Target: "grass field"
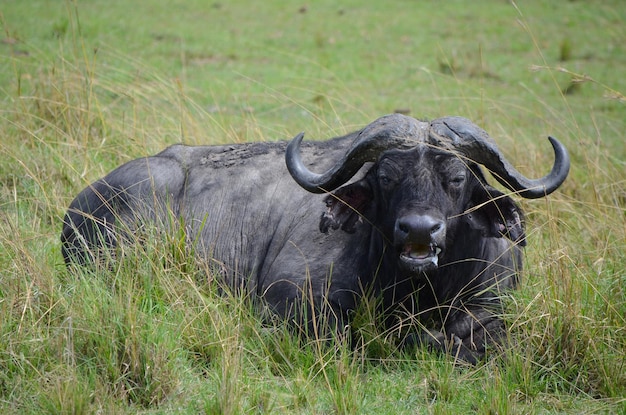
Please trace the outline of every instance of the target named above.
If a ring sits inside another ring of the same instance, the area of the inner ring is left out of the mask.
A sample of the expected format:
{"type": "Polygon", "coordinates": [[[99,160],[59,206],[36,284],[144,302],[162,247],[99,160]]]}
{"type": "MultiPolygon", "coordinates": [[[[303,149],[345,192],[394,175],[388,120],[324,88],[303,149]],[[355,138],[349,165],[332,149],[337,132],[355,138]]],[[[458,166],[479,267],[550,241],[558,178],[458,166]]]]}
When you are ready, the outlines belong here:
{"type": "Polygon", "coordinates": [[[378,413],[411,414],[626,413],[626,105],[626,8],[622,1],[471,1],[369,1],[267,2],[178,0],[108,1],[0,1],[0,413],[378,413]],[[173,143],[204,144],[286,139],[304,130],[309,138],[331,137],[363,126],[381,115],[396,111],[407,112],[419,119],[461,114],[488,130],[519,170],[532,177],[543,175],[553,159],[546,137],[554,134],[571,150],[572,170],[564,186],[546,199],[520,202],[527,213],[529,241],[523,282],[507,301],[511,342],[507,351],[475,367],[456,366],[452,359],[422,351],[403,352],[374,335],[364,348],[324,347],[295,338],[285,327],[263,325],[244,299],[216,293],[216,285],[181,245],[180,235],[158,236],[126,256],[114,270],[68,273],[61,259],[59,237],[63,212],[80,189],[127,160],[154,153],[173,143]]]}

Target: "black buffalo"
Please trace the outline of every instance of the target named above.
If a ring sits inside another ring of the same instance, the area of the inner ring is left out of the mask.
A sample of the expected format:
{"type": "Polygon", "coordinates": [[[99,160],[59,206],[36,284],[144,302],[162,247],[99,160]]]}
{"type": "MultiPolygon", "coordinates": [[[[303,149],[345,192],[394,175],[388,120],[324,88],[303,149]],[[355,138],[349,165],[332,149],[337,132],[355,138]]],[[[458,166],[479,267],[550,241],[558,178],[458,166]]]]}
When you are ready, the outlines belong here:
{"type": "Polygon", "coordinates": [[[498,315],[501,293],[515,286],[521,266],[525,235],[524,214],[511,198],[488,184],[478,165],[483,165],[504,187],[525,198],[542,198],[559,187],[569,172],[569,157],[562,143],[550,137],[556,159],[550,173],[540,179],[527,179],[514,169],[484,130],[462,117],[446,117],[425,123],[396,113],[378,119],[359,131],[326,141],[302,143],[302,133],[288,143],[284,142],[194,147],[175,144],[157,155],[128,162],[83,190],[69,206],[62,232],[62,251],[66,262],[88,263],[149,223],[170,231],[172,226],[181,226],[197,254],[208,263],[217,264],[215,270],[231,288],[254,294],[278,315],[316,327],[316,321],[324,321],[324,328],[344,332],[365,295],[379,299],[381,319],[393,333],[452,353],[470,362],[482,357],[488,344],[495,344],[504,335],[504,324],[498,315]],[[324,173],[313,173],[302,161],[301,152],[310,168],[324,173]]]}

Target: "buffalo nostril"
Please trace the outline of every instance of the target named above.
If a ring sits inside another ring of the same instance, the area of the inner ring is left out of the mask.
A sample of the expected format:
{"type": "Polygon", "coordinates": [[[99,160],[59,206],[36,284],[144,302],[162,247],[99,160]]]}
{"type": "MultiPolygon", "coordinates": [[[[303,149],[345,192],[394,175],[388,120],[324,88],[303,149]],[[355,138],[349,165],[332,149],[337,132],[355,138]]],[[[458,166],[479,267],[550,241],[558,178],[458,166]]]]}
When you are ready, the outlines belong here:
{"type": "Polygon", "coordinates": [[[398,228],[402,233],[407,234],[410,232],[410,229],[408,225],[403,223],[399,223],[398,228]]]}
{"type": "Polygon", "coordinates": [[[438,223],[434,225],[433,226],[431,229],[430,234],[433,235],[440,231],[442,229],[443,225],[442,223],[438,223]]]}

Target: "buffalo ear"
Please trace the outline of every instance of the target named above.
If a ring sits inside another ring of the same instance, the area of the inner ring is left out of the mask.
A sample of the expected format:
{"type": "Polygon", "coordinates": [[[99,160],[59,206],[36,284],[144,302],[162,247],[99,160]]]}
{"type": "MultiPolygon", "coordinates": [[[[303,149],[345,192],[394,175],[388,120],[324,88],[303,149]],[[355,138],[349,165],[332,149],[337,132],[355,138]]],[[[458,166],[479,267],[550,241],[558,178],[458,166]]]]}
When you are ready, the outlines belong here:
{"type": "Polygon", "coordinates": [[[324,201],[327,207],[326,211],[322,214],[319,227],[321,232],[327,233],[330,228],[335,229],[340,228],[346,232],[351,233],[355,232],[357,223],[372,197],[371,189],[364,179],[346,186],[342,187],[325,197],[324,201]]]}
{"type": "Polygon", "coordinates": [[[471,204],[466,210],[465,219],[473,228],[481,231],[485,236],[494,237],[506,237],[521,246],[526,246],[524,216],[522,210],[512,199],[496,189],[486,184],[478,185],[472,195],[471,204]]]}

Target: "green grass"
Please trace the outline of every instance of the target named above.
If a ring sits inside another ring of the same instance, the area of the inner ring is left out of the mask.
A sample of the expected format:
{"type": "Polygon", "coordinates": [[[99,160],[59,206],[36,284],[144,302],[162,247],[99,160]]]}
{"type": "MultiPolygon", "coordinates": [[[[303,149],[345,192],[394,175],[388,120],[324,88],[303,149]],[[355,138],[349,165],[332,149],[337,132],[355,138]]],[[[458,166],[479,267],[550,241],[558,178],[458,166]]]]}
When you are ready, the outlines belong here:
{"type": "Polygon", "coordinates": [[[225,2],[179,1],[103,2],[1,1],[0,92],[0,412],[17,413],[482,413],[626,413],[626,150],[622,137],[626,128],[626,10],[620,1],[525,1],[516,5],[505,1],[393,2],[225,2]],[[544,175],[551,159],[546,135],[555,135],[569,147],[572,159],[571,175],[562,188],[546,199],[521,202],[527,213],[529,239],[523,285],[507,299],[511,347],[478,367],[458,367],[450,359],[422,351],[402,352],[372,328],[366,311],[360,321],[366,343],[353,352],[340,342],[330,347],[295,337],[281,323],[263,324],[248,300],[218,293],[218,284],[175,235],[148,235],[150,243],[130,248],[113,269],[66,271],[60,254],[59,235],[63,212],[79,190],[123,162],[158,151],[172,143],[209,144],[290,138],[302,130],[310,137],[327,137],[350,131],[397,109],[422,119],[462,114],[485,128],[519,169],[530,176],[544,175]]]}

